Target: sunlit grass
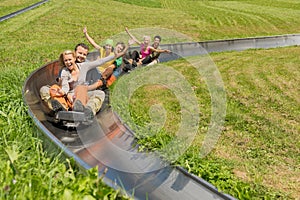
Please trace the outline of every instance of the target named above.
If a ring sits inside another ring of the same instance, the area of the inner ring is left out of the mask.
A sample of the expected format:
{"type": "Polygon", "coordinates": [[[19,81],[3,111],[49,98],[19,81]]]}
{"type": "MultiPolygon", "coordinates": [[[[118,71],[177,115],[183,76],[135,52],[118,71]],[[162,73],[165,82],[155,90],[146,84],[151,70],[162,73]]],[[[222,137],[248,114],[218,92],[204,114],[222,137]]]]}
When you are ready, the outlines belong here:
{"type": "Polygon", "coordinates": [[[39,0],[18,0],[14,1],[6,0],[1,0],[0,3],[0,17],[7,15],[13,12],[15,12],[24,8],[28,6],[30,6],[34,4],[39,2],[39,0]]]}
{"type": "MultiPolygon", "coordinates": [[[[300,165],[299,160],[300,122],[299,89],[300,77],[298,71],[299,67],[299,47],[290,47],[265,50],[250,50],[242,52],[217,53],[210,55],[222,74],[227,96],[227,112],[226,121],[222,135],[213,152],[206,159],[200,159],[199,153],[210,119],[210,96],[206,88],[206,84],[197,74],[193,68],[188,66],[184,61],[174,61],[167,64],[183,74],[195,89],[194,91],[197,96],[201,112],[201,120],[197,135],[191,147],[175,164],[186,167],[191,172],[198,175],[211,182],[219,188],[241,199],[255,199],[266,198],[289,199],[299,195],[298,180],[300,173],[298,166],[300,165]]],[[[180,107],[177,103],[178,99],[167,88],[154,85],[140,88],[131,99],[131,115],[137,125],[143,126],[150,121],[149,110],[152,105],[161,103],[167,111],[167,119],[162,129],[155,134],[138,135],[140,148],[157,151],[166,147],[168,143],[173,139],[180,123],[180,107]]]]}

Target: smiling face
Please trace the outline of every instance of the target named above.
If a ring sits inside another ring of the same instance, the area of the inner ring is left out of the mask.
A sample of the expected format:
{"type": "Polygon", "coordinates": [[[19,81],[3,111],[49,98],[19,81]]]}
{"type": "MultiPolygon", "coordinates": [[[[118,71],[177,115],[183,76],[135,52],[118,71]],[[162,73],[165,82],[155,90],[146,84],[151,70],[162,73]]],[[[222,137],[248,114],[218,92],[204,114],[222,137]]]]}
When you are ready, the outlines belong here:
{"type": "Polygon", "coordinates": [[[105,47],[106,52],[110,52],[108,53],[112,52],[112,46],[110,44],[106,44],[105,47]]]}
{"type": "Polygon", "coordinates": [[[116,47],[116,52],[119,53],[123,51],[125,47],[125,44],[121,42],[119,42],[119,44],[118,42],[116,46],[115,49],[116,47]]]}
{"type": "Polygon", "coordinates": [[[153,46],[154,48],[158,48],[158,47],[160,44],[160,38],[156,37],[154,39],[153,46]]]}
{"type": "Polygon", "coordinates": [[[71,71],[75,69],[75,53],[73,51],[67,50],[68,51],[65,51],[61,54],[60,59],[61,63],[71,71]]]}
{"type": "Polygon", "coordinates": [[[75,53],[76,55],[76,62],[81,63],[85,61],[88,53],[88,49],[85,48],[81,46],[78,46],[76,49],[75,53]]]}
{"type": "Polygon", "coordinates": [[[113,48],[112,49],[114,42],[113,44],[113,40],[111,39],[107,39],[105,42],[105,43],[104,47],[107,54],[111,53],[113,48]]]}
{"type": "Polygon", "coordinates": [[[148,46],[149,45],[151,40],[150,36],[144,36],[144,42],[143,42],[145,46],[148,46]]]}

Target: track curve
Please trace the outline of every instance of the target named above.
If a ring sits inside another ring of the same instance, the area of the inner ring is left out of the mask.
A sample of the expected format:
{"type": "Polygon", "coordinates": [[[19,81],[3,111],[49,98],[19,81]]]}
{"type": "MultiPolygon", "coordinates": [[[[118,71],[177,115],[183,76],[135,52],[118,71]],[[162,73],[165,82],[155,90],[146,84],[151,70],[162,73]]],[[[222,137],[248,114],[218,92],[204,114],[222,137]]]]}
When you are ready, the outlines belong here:
{"type": "MultiPolygon", "coordinates": [[[[28,110],[29,114],[43,135],[58,149],[63,150],[66,156],[74,158],[78,165],[85,169],[98,166],[99,170],[99,176],[102,176],[105,183],[114,188],[123,189],[128,195],[132,195],[136,199],[201,199],[205,200],[216,199],[234,199],[233,197],[218,191],[215,187],[204,180],[194,175],[189,173],[180,167],[172,167],[167,163],[158,157],[152,157],[148,156],[131,158],[124,158],[119,154],[113,151],[110,151],[112,146],[117,146],[121,148],[125,151],[134,152],[138,152],[135,145],[135,139],[134,134],[111,109],[100,112],[92,125],[73,129],[68,129],[55,126],[45,118],[44,113],[47,109],[40,99],[39,92],[39,88],[44,85],[52,84],[59,71],[58,61],[54,61],[41,67],[32,73],[25,82],[22,92],[24,101],[28,106],[28,110]],[[146,163],[153,163],[162,167],[159,170],[149,171],[149,173],[132,173],[116,170],[106,165],[111,162],[116,162],[121,165],[125,165],[129,168],[136,168],[137,171],[143,168],[152,168],[146,163]]],[[[189,43],[167,44],[162,46],[180,54],[162,54],[161,61],[167,61],[177,59],[177,55],[190,56],[194,55],[193,47],[200,44],[208,52],[232,51],[235,50],[239,51],[252,48],[273,48],[277,47],[299,45],[300,43],[300,35],[297,34],[293,35],[287,35],[267,37],[211,41],[196,43],[189,43]]],[[[97,56],[97,52],[92,52],[89,56],[89,60],[94,60],[97,56]]]]}

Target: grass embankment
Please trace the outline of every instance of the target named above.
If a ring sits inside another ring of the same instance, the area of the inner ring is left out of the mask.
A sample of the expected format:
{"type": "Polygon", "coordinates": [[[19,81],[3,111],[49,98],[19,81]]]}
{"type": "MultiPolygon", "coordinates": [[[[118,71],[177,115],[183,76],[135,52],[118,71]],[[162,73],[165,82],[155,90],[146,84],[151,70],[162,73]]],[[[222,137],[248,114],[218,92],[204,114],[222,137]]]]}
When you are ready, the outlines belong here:
{"type": "Polygon", "coordinates": [[[0,17],[4,16],[17,11],[29,6],[30,6],[40,1],[38,0],[25,0],[17,1],[1,0],[0,3],[0,17]]]}
{"type": "Polygon", "coordinates": [[[233,170],[234,174],[244,180],[263,185],[268,188],[288,194],[292,197],[298,198],[300,193],[299,186],[299,177],[300,173],[299,169],[300,129],[299,123],[300,119],[300,105],[299,92],[300,74],[299,55],[300,51],[299,47],[291,47],[293,48],[273,49],[269,50],[249,51],[241,53],[236,53],[222,54],[221,56],[213,57],[221,72],[226,86],[228,95],[226,124],[223,136],[215,153],[219,156],[233,161],[234,166],[233,170]]]}
{"type": "MultiPolygon", "coordinates": [[[[183,166],[191,172],[202,177],[228,193],[240,199],[248,199],[265,198],[276,199],[296,198],[300,195],[299,187],[299,149],[300,142],[299,129],[300,112],[299,99],[299,88],[300,78],[298,70],[300,66],[298,55],[300,51],[297,47],[263,50],[250,50],[242,52],[236,52],[220,53],[211,55],[222,75],[227,95],[227,113],[221,137],[214,149],[204,160],[199,157],[199,151],[203,141],[203,136],[207,135],[207,129],[211,115],[211,99],[203,78],[195,76],[197,72],[182,61],[175,61],[167,64],[182,73],[192,86],[197,96],[201,114],[201,120],[198,132],[191,147],[175,164],[183,166]]],[[[132,98],[132,112],[137,124],[144,125],[152,120],[147,112],[151,105],[161,103],[167,111],[168,117],[163,129],[157,134],[153,136],[142,136],[139,142],[143,148],[149,148],[153,150],[163,149],[177,132],[181,114],[180,100],[176,100],[176,96],[164,87],[146,86],[136,92],[136,98],[132,98]]]]}
{"type": "MultiPolygon", "coordinates": [[[[26,77],[35,69],[49,61],[56,59],[63,49],[72,49],[77,42],[86,42],[82,33],[82,27],[86,25],[90,33],[96,41],[102,41],[106,38],[124,30],[124,24],[130,28],[153,27],[162,27],[178,31],[190,36],[197,41],[215,39],[232,38],[293,33],[298,32],[299,4],[295,1],[162,1],[150,1],[154,4],[139,5],[138,1],[133,1],[129,4],[116,1],[77,1],[67,2],[54,0],[20,16],[1,23],[1,38],[0,57],[2,62],[0,80],[1,84],[0,95],[0,135],[1,148],[0,198],[52,199],[65,198],[72,194],[73,199],[87,196],[97,198],[114,197],[118,194],[99,184],[94,170],[86,176],[81,173],[72,162],[59,162],[58,158],[50,156],[42,147],[43,141],[36,135],[37,131],[27,113],[27,109],[22,100],[21,89],[26,77]],[[104,20],[103,16],[107,16],[109,20],[104,20]]],[[[198,140],[176,163],[184,167],[214,184],[225,192],[242,199],[294,199],[299,197],[299,79],[299,47],[266,50],[256,50],[215,54],[210,56],[219,68],[226,88],[227,98],[227,115],[223,132],[213,152],[203,159],[198,158],[198,150],[210,116],[209,94],[201,77],[194,77],[191,69],[185,69],[185,65],[177,61],[169,63],[191,81],[198,99],[202,115],[198,140]]],[[[175,113],[174,121],[168,119],[166,131],[151,140],[140,141],[148,148],[161,148],[162,141],[170,138],[167,131],[171,131],[178,121],[177,108],[171,105],[177,105],[168,91],[162,90],[165,97],[155,96],[165,102],[170,113],[175,113]]],[[[147,107],[141,104],[132,108],[141,121],[146,120],[147,107]]],[[[1,12],[12,5],[17,5],[19,1],[10,1],[9,4],[1,1],[1,12]]],[[[143,102],[142,98],[136,102],[143,102]]]]}

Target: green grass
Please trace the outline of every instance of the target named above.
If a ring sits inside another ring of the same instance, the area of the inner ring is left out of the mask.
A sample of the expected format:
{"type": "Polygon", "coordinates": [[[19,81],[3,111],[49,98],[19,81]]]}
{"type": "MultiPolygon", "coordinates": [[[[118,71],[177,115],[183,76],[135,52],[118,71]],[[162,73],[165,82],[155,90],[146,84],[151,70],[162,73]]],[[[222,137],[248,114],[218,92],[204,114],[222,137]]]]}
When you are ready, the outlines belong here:
{"type": "Polygon", "coordinates": [[[10,14],[10,13],[15,12],[24,8],[28,6],[30,6],[40,1],[38,0],[19,0],[13,1],[5,0],[1,0],[0,3],[0,17],[10,14]]]}
{"type": "MultiPolygon", "coordinates": [[[[150,5],[136,1],[77,1],[65,1],[53,0],[33,10],[9,20],[0,23],[1,32],[0,58],[2,62],[0,78],[0,169],[0,199],[66,199],[69,195],[74,199],[92,198],[97,199],[110,199],[121,198],[119,191],[115,192],[104,186],[96,176],[96,170],[93,169],[87,173],[82,173],[73,162],[62,157],[60,152],[51,152],[44,149],[43,141],[27,113],[27,108],[23,102],[21,92],[23,83],[32,71],[50,61],[58,58],[59,53],[66,49],[73,49],[75,44],[86,41],[82,33],[82,27],[87,26],[90,34],[99,43],[108,37],[124,31],[124,25],[131,29],[150,27],[165,28],[186,34],[196,41],[218,39],[296,33],[299,29],[300,5],[298,1],[269,0],[253,1],[190,1],[152,0],[150,5]]],[[[192,86],[196,95],[201,115],[198,133],[192,145],[173,165],[179,165],[209,181],[225,192],[241,199],[297,199],[300,195],[299,186],[300,120],[299,91],[300,69],[299,46],[265,50],[253,50],[238,52],[215,53],[210,56],[218,67],[224,82],[227,98],[227,113],[222,133],[213,151],[204,158],[199,158],[199,151],[211,117],[211,108],[210,95],[202,78],[195,75],[195,71],[184,62],[174,61],[168,64],[187,78],[192,86]]],[[[131,109],[135,122],[142,125],[151,119],[147,112],[151,104],[162,102],[168,116],[164,128],[157,134],[150,137],[141,136],[140,143],[142,148],[158,150],[167,145],[178,128],[177,124],[180,119],[179,105],[173,93],[164,88],[148,86],[136,91],[132,99],[131,109]]],[[[37,2],[29,1],[0,1],[0,10],[1,16],[37,2]]],[[[163,37],[163,43],[172,40],[167,37],[163,37]]]]}
{"type": "MultiPolygon", "coordinates": [[[[224,137],[221,146],[230,146],[233,148],[227,149],[225,157],[235,157],[238,172],[244,172],[248,175],[245,179],[252,180],[263,185],[275,188],[279,191],[286,190],[288,194],[293,194],[294,198],[299,196],[299,190],[295,187],[298,181],[299,171],[296,166],[299,166],[299,142],[299,110],[299,98],[296,94],[300,92],[297,86],[300,77],[295,72],[299,66],[297,56],[299,52],[298,47],[289,48],[253,51],[249,51],[241,53],[230,53],[230,62],[216,61],[222,74],[227,74],[222,78],[227,86],[227,105],[228,107],[226,129],[223,133],[224,137]]],[[[220,56],[216,56],[215,60],[221,60],[229,55],[224,54],[220,56]]]]}
{"type": "MultiPolygon", "coordinates": [[[[227,113],[222,135],[214,149],[204,160],[199,157],[199,148],[202,144],[210,118],[210,97],[203,81],[196,76],[194,70],[180,61],[173,61],[167,65],[183,73],[192,86],[196,88],[195,93],[201,106],[201,121],[198,132],[193,144],[185,154],[173,164],[183,166],[191,172],[200,176],[217,186],[221,190],[226,192],[240,199],[292,199],[299,196],[298,180],[300,173],[299,169],[300,163],[299,156],[300,138],[299,134],[300,128],[299,123],[300,119],[299,90],[300,77],[297,69],[300,67],[298,55],[300,52],[298,47],[290,47],[265,50],[250,50],[242,52],[215,53],[211,55],[222,75],[227,95],[227,113]]],[[[177,125],[180,121],[180,108],[176,103],[176,97],[165,88],[153,87],[148,86],[137,90],[135,95],[132,99],[131,112],[136,124],[142,126],[151,120],[148,111],[151,105],[161,103],[167,111],[168,118],[162,130],[156,134],[141,135],[139,142],[141,149],[159,150],[165,148],[167,143],[171,141],[178,129],[177,125]]]]}
{"type": "MultiPolygon", "coordinates": [[[[300,5],[298,1],[268,0],[261,1],[257,0],[219,1],[196,1],[190,0],[186,1],[172,0],[157,0],[155,5],[161,5],[161,8],[168,9],[176,12],[177,16],[163,14],[159,14],[164,22],[166,17],[169,23],[163,27],[173,28],[188,35],[193,36],[194,39],[203,40],[221,39],[230,38],[235,38],[281,34],[298,32],[297,23],[299,15],[299,9],[300,5]]],[[[133,2],[138,5],[140,1],[127,1],[123,0],[119,2],[128,2],[128,4],[133,4],[133,2]]],[[[160,20],[156,20],[158,24],[160,20]]]]}

